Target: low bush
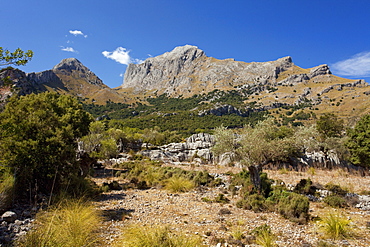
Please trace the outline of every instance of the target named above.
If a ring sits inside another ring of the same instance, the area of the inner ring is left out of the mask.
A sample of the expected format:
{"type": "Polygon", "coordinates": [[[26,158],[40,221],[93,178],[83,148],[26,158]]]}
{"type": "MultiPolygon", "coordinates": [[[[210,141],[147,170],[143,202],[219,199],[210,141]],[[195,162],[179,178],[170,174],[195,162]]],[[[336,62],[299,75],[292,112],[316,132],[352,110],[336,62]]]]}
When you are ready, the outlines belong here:
{"type": "Polygon", "coordinates": [[[306,223],[309,217],[309,201],[307,197],[306,196],[294,193],[289,193],[286,197],[282,197],[279,201],[277,207],[277,211],[284,217],[292,221],[299,223],[306,223]]]}
{"type": "Polygon", "coordinates": [[[334,183],[329,183],[324,186],[325,188],[326,189],[330,191],[334,194],[340,196],[345,196],[348,191],[344,189],[339,185],[333,184],[334,183]]]}
{"type": "Polygon", "coordinates": [[[245,209],[254,211],[255,212],[262,212],[267,210],[267,208],[265,203],[265,199],[263,196],[256,194],[252,194],[246,198],[242,199],[237,202],[237,207],[245,209]]]}
{"type": "Polygon", "coordinates": [[[128,247],[198,247],[202,246],[202,242],[200,236],[185,235],[187,234],[172,231],[169,226],[143,226],[133,225],[123,230],[123,235],[117,242],[112,245],[115,247],[125,246],[128,247]]]}
{"type": "Polygon", "coordinates": [[[346,201],[343,197],[336,195],[331,195],[326,197],[325,197],[323,201],[328,205],[332,207],[339,208],[344,208],[348,206],[346,201]]]}
{"type": "Polygon", "coordinates": [[[309,195],[307,194],[314,195],[316,191],[316,189],[313,185],[312,187],[312,182],[310,178],[306,179],[301,179],[300,181],[295,187],[293,191],[299,194],[304,194],[309,195]]]}

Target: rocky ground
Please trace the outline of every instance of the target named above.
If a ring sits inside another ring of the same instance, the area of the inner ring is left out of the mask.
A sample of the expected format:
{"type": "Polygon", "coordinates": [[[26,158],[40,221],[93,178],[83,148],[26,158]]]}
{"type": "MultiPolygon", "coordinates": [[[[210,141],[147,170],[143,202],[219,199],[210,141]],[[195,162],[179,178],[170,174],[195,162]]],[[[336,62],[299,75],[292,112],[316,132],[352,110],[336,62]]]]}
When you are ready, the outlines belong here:
{"type": "MultiPolygon", "coordinates": [[[[102,228],[107,247],[116,240],[124,227],[130,224],[159,225],[168,224],[175,230],[191,234],[197,234],[203,237],[206,246],[215,246],[222,242],[227,242],[229,246],[241,246],[229,236],[239,230],[243,232],[247,239],[253,239],[250,233],[253,229],[264,224],[268,224],[276,236],[278,246],[317,246],[319,241],[326,241],[337,246],[370,246],[370,239],[366,238],[370,231],[370,211],[354,208],[342,209],[343,213],[350,219],[356,232],[356,236],[345,240],[330,241],[324,238],[317,224],[314,220],[305,225],[299,225],[283,218],[275,213],[256,213],[238,208],[234,205],[238,198],[229,194],[225,194],[231,201],[225,204],[204,202],[201,198],[214,198],[220,193],[225,193],[225,188],[203,188],[186,193],[174,194],[162,189],[156,188],[145,190],[130,189],[126,190],[117,190],[104,193],[100,200],[95,202],[96,207],[102,211],[105,218],[102,228]]],[[[310,177],[313,182],[325,184],[331,181],[357,193],[364,190],[370,190],[370,178],[353,176],[341,170],[335,171],[315,171],[315,174],[289,171],[267,171],[270,178],[283,180],[287,184],[297,184],[300,179],[310,177]]],[[[214,174],[222,174],[228,171],[238,172],[238,168],[208,166],[204,165],[196,167],[182,166],[186,169],[206,170],[214,174]]],[[[329,211],[336,211],[319,202],[311,202],[310,213],[312,217],[322,216],[329,211]]],[[[98,184],[115,180],[122,184],[126,182],[122,178],[109,176],[113,173],[107,170],[98,173],[94,179],[98,184]]],[[[250,246],[254,246],[250,240],[250,246]]]]}

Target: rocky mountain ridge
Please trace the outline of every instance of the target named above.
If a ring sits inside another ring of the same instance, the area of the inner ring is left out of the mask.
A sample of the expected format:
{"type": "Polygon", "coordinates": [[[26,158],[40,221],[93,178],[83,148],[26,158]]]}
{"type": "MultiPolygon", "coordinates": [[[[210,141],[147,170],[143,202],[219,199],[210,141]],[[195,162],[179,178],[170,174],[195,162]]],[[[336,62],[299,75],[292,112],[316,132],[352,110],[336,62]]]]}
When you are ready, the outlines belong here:
{"type": "MultiPolygon", "coordinates": [[[[75,58],[66,58],[56,65],[50,70],[39,72],[25,73],[21,70],[8,68],[0,72],[0,78],[4,78],[8,77],[13,82],[12,88],[15,88],[17,92],[21,95],[29,94],[33,92],[36,93],[44,91],[55,91],[61,93],[67,93],[84,99],[89,98],[96,103],[95,99],[106,98],[118,101],[122,99],[120,95],[117,95],[115,91],[106,86],[100,78],[88,68],[75,58]]],[[[4,86],[3,84],[4,95],[12,95],[11,90],[4,90],[4,86]]],[[[101,101],[97,103],[106,103],[101,101]]]]}

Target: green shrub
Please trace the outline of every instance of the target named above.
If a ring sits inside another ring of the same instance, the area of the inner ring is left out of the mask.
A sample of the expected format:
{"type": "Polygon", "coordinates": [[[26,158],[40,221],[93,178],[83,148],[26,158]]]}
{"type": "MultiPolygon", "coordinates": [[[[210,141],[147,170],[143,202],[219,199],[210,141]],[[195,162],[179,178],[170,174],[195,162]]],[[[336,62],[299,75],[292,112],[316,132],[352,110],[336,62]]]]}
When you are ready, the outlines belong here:
{"type": "Polygon", "coordinates": [[[312,182],[310,178],[306,179],[301,179],[300,181],[295,187],[293,191],[296,193],[301,194],[307,194],[314,195],[316,191],[315,187],[312,186],[312,182]]]}
{"type": "Polygon", "coordinates": [[[277,206],[277,211],[284,217],[292,221],[300,223],[306,223],[309,217],[309,201],[307,197],[306,196],[294,193],[290,193],[286,196],[281,198],[280,199],[277,206]]]}
{"type": "Polygon", "coordinates": [[[339,208],[343,208],[348,206],[346,200],[344,198],[337,195],[331,195],[326,197],[325,197],[323,201],[327,204],[332,207],[339,208]]]}
{"type": "Polygon", "coordinates": [[[188,235],[171,231],[170,226],[155,226],[151,227],[147,226],[140,226],[134,225],[122,230],[124,235],[112,246],[117,247],[123,246],[130,247],[197,247],[202,246],[202,242],[200,237],[196,236],[188,235]]]}
{"type": "MultiPolygon", "coordinates": [[[[233,192],[237,186],[241,186],[242,188],[240,191],[240,195],[244,198],[252,194],[258,193],[257,192],[251,182],[250,178],[250,174],[248,170],[244,169],[242,171],[236,174],[233,174],[230,186],[231,191],[233,192]]],[[[266,173],[262,173],[260,174],[261,184],[261,192],[264,197],[267,197],[271,191],[272,190],[271,186],[273,181],[269,179],[268,178],[266,173]]]]}
{"type": "Polygon", "coordinates": [[[265,198],[262,196],[257,194],[253,194],[244,199],[239,200],[237,203],[237,207],[245,209],[254,211],[255,212],[262,212],[266,210],[267,208],[265,204],[265,198]]]}
{"type": "Polygon", "coordinates": [[[344,189],[339,185],[333,184],[334,183],[329,183],[324,186],[327,190],[328,190],[332,192],[333,194],[341,196],[345,196],[348,191],[344,189]]]}
{"type": "Polygon", "coordinates": [[[77,201],[67,201],[54,209],[46,212],[41,212],[37,214],[36,219],[37,224],[35,228],[26,234],[24,238],[20,239],[16,246],[27,247],[52,246],[63,246],[67,247],[86,246],[99,246],[98,240],[99,238],[97,231],[100,218],[97,212],[93,206],[85,202],[77,201]]]}

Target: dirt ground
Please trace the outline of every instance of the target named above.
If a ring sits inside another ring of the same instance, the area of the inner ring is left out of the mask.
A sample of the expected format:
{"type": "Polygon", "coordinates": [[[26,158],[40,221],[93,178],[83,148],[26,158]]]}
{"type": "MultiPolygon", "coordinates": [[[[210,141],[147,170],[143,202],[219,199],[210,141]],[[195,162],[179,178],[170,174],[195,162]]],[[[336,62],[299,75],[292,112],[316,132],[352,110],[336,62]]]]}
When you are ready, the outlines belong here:
{"type": "MultiPolygon", "coordinates": [[[[134,189],[124,190],[116,190],[105,193],[95,204],[98,209],[102,210],[105,220],[101,227],[105,234],[104,239],[108,246],[116,240],[127,225],[135,224],[155,226],[159,225],[170,225],[173,230],[189,234],[201,235],[206,246],[215,246],[221,242],[228,242],[230,246],[239,246],[230,236],[237,231],[242,231],[247,238],[251,238],[250,233],[253,229],[264,224],[268,224],[275,235],[278,246],[318,246],[318,241],[324,241],[335,244],[335,246],[370,246],[369,229],[370,211],[361,211],[355,208],[341,209],[341,213],[350,219],[356,233],[355,237],[344,240],[333,241],[325,239],[316,221],[312,220],[307,224],[301,225],[292,222],[275,213],[256,213],[252,211],[237,208],[235,204],[238,198],[229,194],[225,194],[231,202],[225,204],[204,202],[201,198],[214,198],[220,193],[225,193],[225,188],[202,188],[190,192],[174,194],[162,189],[154,188],[143,190],[134,189]]],[[[370,191],[370,177],[364,177],[354,176],[341,170],[326,171],[318,170],[307,172],[300,172],[281,170],[279,171],[266,171],[269,178],[282,180],[287,184],[297,184],[302,178],[309,178],[315,183],[324,185],[330,182],[341,186],[351,192],[370,191]]],[[[211,174],[223,174],[229,171],[238,172],[240,168],[230,167],[201,166],[193,167],[182,165],[182,169],[206,170],[211,174]]],[[[114,180],[121,184],[128,182],[119,177],[113,177],[114,171],[109,169],[99,171],[94,178],[96,183],[110,182],[114,180]]],[[[337,210],[318,202],[310,202],[310,214],[313,219],[337,210]]],[[[246,246],[257,246],[252,243],[246,246]]]]}

